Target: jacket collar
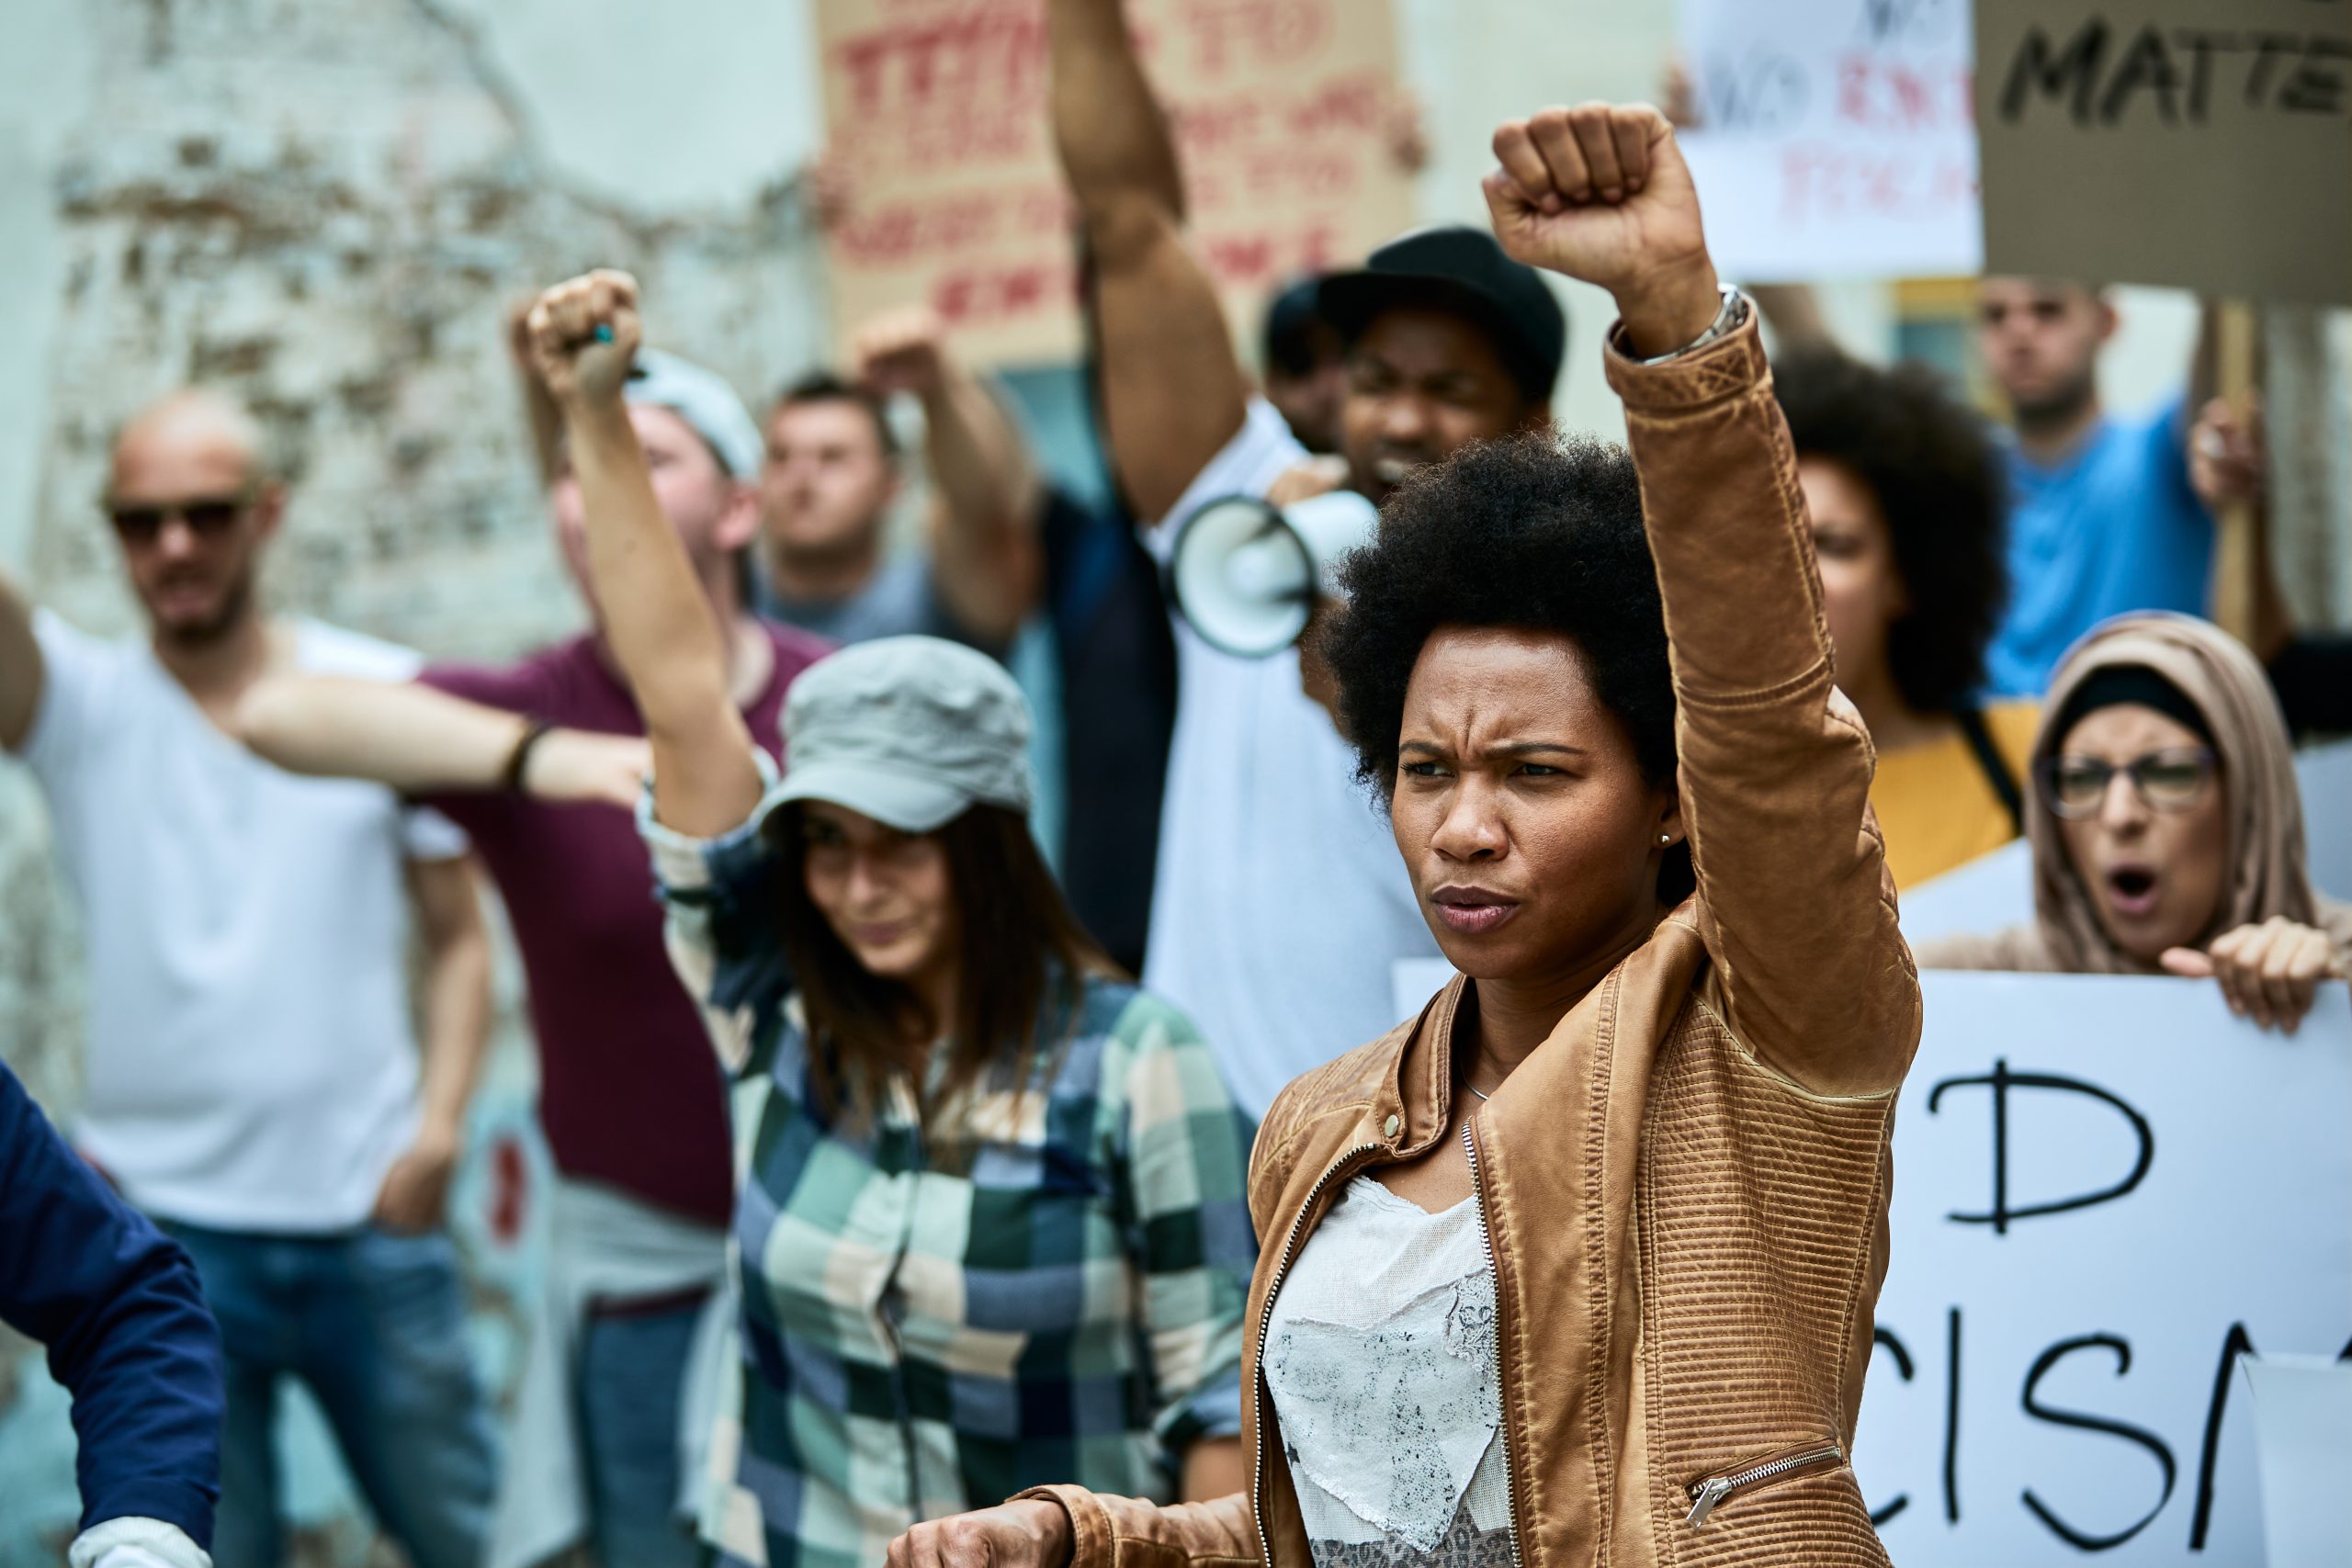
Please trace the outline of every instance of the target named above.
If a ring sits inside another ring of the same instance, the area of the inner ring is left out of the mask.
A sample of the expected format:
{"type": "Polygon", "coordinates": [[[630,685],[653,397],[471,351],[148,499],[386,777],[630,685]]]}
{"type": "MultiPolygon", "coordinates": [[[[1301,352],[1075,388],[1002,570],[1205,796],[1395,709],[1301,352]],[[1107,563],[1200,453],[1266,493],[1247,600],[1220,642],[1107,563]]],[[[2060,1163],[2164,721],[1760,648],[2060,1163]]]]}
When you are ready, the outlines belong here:
{"type": "MultiPolygon", "coordinates": [[[[1699,904],[1695,895],[1664,916],[1646,940],[1625,957],[1562,1019],[1529,1062],[1558,1055],[1557,1043],[1596,1031],[1605,1008],[1616,1012],[1618,1031],[1659,1039],[1684,1005],[1708,958],[1698,931],[1699,904]]],[[[1371,1133],[1390,1146],[1395,1159],[1411,1159],[1430,1150],[1451,1124],[1454,1088],[1455,1027],[1470,982],[1458,973],[1422,1010],[1373,1096],[1369,1112],[1371,1133]],[[1387,1132],[1391,1115],[1396,1119],[1395,1134],[1387,1132]]]]}

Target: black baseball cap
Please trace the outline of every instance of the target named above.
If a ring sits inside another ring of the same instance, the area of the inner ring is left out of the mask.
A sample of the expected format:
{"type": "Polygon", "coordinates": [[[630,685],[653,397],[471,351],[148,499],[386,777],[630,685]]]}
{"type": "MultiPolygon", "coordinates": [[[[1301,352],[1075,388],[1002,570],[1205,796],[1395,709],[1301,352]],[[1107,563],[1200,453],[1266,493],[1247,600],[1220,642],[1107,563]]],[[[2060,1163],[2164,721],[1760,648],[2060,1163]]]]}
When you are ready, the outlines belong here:
{"type": "Polygon", "coordinates": [[[1535,269],[1509,258],[1488,231],[1464,225],[1435,225],[1410,231],[1374,250],[1362,269],[1326,276],[1317,289],[1321,312],[1350,346],[1382,311],[1401,307],[1441,310],[1465,317],[1486,333],[1528,402],[1549,402],[1566,349],[1566,322],[1558,302],[1535,269]]]}

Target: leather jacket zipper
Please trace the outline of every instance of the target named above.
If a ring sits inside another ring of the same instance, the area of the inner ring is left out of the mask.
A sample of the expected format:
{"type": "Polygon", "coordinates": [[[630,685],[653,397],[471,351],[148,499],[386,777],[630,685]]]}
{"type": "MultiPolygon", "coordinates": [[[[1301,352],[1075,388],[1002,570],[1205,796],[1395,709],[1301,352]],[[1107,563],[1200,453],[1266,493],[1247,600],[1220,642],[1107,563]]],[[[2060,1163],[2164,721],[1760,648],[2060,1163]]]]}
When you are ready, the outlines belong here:
{"type": "Polygon", "coordinates": [[[1688,1488],[1694,1504],[1686,1522],[1693,1529],[1701,1529],[1716,1507],[1740,1490],[1776,1480],[1810,1466],[1844,1460],[1841,1445],[1833,1442],[1786,1454],[1735,1472],[1695,1482],[1688,1488]]]}
{"type": "MultiPolygon", "coordinates": [[[[1300,1230],[1325,1190],[1351,1163],[1386,1145],[1368,1142],[1348,1150],[1315,1182],[1290,1229],[1270,1280],[1261,1322],[1253,1371],[1253,1397],[1266,1397],[1264,1380],[1265,1337],[1275,1298],[1290,1264],[1300,1230]]],[[[1264,1481],[1266,1441],[1265,1422],[1261,1419],[1258,1426],[1252,1472],[1251,1496],[1253,1519],[1261,1545],[1262,1568],[1273,1568],[1271,1543],[1264,1521],[1265,1492],[1264,1481]]]]}
{"type": "MultiPolygon", "coordinates": [[[[1496,1369],[1498,1395],[1502,1393],[1501,1282],[1484,1204],[1478,1156],[1470,1118],[1464,1117],[1461,1134],[1468,1166],[1480,1238],[1496,1287],[1496,1323],[1495,1326],[1496,1369]]],[[[1522,1568],[1506,1406],[1495,1432],[1502,1451],[1506,1511],[1512,1568],[1522,1568]]]]}

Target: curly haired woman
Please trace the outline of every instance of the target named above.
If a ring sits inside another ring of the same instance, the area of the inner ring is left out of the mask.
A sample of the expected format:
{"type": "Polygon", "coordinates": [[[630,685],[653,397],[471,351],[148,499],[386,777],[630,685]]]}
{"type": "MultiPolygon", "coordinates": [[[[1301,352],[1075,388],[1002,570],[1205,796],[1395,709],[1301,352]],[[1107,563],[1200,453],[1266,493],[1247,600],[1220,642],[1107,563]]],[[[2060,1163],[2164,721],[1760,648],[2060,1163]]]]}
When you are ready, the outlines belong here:
{"type": "Polygon", "coordinates": [[[1411,1022],[1289,1085],[1261,1126],[1249,1189],[1261,1248],[1248,1306],[1244,1492],[1170,1507],[1058,1485],[907,1533],[890,1547],[890,1568],[1377,1567],[1797,1563],[1879,1568],[1886,1562],[1848,1462],[1885,1257],[1889,1131],[1920,1025],[1918,990],[1869,807],[1871,741],[1838,691],[1796,465],[1745,299],[1717,288],[1690,176],[1655,109],[1589,105],[1502,126],[1486,193],[1510,254],[1610,289],[1621,310],[1606,367],[1626,407],[1631,450],[1534,438],[1465,451],[1391,498],[1377,544],[1352,559],[1326,651],[1363,773],[1380,789],[1426,917],[1460,976],[1411,1022]]]}

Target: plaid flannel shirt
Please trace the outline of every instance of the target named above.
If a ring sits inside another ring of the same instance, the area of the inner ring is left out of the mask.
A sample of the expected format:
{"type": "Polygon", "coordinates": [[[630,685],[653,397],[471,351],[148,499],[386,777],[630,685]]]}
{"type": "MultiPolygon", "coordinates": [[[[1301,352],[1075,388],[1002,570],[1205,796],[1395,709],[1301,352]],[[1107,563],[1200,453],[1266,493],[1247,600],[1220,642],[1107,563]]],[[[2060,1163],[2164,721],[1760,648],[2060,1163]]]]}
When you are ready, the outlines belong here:
{"type": "Polygon", "coordinates": [[[926,1156],[909,1081],[893,1079],[885,1106],[862,1127],[831,1123],[812,1100],[808,1042],[772,917],[779,860],[763,832],[765,803],[741,829],[707,842],[673,834],[639,813],[663,890],[670,951],[729,1070],[739,1195],[732,1240],[741,1283],[740,1355],[729,1358],[703,1531],[728,1563],[875,1568],[891,1539],[917,1521],[992,1505],[1030,1485],[1066,1481],[1115,1494],[1167,1500],[1182,1450],[1198,1438],[1238,1435],[1244,1307],[1256,1249],[1245,1201],[1250,1129],[1192,1024],[1167,1004],[1132,986],[1091,977],[1075,1001],[1050,1004],[1023,1058],[975,1089],[954,1120],[967,1140],[947,1157],[926,1156]]]}

